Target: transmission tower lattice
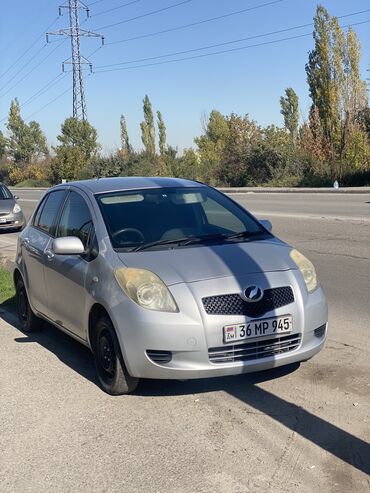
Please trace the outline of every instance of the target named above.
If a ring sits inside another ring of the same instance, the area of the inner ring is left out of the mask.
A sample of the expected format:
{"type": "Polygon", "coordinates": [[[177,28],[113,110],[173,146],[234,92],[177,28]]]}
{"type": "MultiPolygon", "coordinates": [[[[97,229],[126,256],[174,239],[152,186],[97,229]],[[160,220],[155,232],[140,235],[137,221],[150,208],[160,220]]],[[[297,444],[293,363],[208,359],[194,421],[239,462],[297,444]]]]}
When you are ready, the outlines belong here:
{"type": "Polygon", "coordinates": [[[69,1],[59,7],[59,15],[62,16],[62,9],[68,9],[69,15],[70,27],[56,31],[46,33],[46,40],[48,43],[50,35],[63,36],[68,36],[71,40],[71,50],[72,56],[62,63],[62,70],[65,71],[65,64],[72,64],[73,82],[73,117],[80,120],[87,120],[86,101],[84,87],[83,66],[87,65],[92,73],[92,63],[81,54],[81,50],[80,37],[99,37],[104,45],[104,38],[101,34],[84,30],[80,28],[79,11],[84,10],[89,18],[89,7],[79,0],[67,0],[69,1]]]}

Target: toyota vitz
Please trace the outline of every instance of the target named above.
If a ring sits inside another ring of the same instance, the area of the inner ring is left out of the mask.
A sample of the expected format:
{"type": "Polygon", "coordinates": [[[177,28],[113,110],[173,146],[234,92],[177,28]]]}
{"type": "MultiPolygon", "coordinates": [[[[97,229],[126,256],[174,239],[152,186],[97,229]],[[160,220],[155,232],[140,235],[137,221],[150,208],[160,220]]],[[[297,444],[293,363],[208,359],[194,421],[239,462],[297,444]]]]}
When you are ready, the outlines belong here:
{"type": "Polygon", "coordinates": [[[140,378],[173,379],[188,379],[240,374],[307,360],[320,351],[324,344],[327,326],[327,305],[313,265],[305,256],[274,236],[269,221],[259,221],[232,199],[204,184],[180,179],[131,177],[98,179],[59,185],[49,190],[43,197],[19,238],[14,276],[18,313],[22,329],[26,332],[36,330],[46,320],[92,349],[100,385],[107,392],[115,395],[134,391],[140,378]]]}

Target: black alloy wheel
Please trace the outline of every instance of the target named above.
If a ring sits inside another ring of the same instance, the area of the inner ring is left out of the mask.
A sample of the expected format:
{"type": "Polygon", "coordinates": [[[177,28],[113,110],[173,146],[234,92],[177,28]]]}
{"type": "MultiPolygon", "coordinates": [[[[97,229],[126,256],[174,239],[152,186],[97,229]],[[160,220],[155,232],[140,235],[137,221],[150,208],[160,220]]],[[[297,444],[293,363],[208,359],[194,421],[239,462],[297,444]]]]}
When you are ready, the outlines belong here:
{"type": "Polygon", "coordinates": [[[120,395],[132,392],[136,389],[139,379],[129,375],[123,360],[118,340],[111,320],[106,316],[102,316],[96,323],[93,334],[92,347],[95,365],[101,387],[106,392],[111,395],[120,395]]]}

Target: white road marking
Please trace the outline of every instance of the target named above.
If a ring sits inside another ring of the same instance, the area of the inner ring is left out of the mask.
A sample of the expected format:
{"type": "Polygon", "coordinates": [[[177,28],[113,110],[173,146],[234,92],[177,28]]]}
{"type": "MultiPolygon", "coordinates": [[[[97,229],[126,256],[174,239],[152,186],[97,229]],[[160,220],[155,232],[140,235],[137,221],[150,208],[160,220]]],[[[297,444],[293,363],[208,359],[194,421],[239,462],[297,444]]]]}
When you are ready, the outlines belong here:
{"type": "Polygon", "coordinates": [[[25,199],[21,198],[20,197],[19,202],[29,202],[36,203],[40,201],[36,199],[25,199]]]}

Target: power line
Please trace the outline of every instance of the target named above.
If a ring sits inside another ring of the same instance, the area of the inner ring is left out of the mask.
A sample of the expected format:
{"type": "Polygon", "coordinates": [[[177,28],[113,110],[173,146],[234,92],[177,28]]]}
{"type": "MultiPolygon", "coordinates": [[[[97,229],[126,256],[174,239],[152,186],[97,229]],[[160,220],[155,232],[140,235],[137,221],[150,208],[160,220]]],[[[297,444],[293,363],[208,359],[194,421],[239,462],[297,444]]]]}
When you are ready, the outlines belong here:
{"type": "MultiPolygon", "coordinates": [[[[125,3],[119,6],[114,7],[103,11],[97,12],[98,13],[92,15],[91,17],[96,17],[110,12],[118,10],[136,3],[140,2],[142,0],[132,0],[130,1],[125,3]]],[[[90,5],[92,5],[91,3],[90,5]]]]}
{"type": "MultiPolygon", "coordinates": [[[[134,37],[124,39],[110,42],[105,44],[108,45],[122,43],[136,40],[154,36],[188,28],[210,22],[218,20],[240,14],[245,12],[263,7],[278,2],[269,2],[271,3],[264,4],[250,8],[232,12],[230,13],[215,17],[206,19],[200,21],[171,28],[159,31],[136,36],[134,37]]],[[[339,19],[360,14],[369,12],[370,8],[365,10],[337,17],[339,19]]],[[[307,27],[314,25],[312,23],[302,25],[302,27],[307,27]]],[[[285,1],[283,0],[277,0],[280,1],[285,1]]]]}
{"type": "MultiPolygon", "coordinates": [[[[9,89],[4,93],[0,96],[3,97],[13,90],[16,87],[40,66],[46,60],[66,41],[64,40],[63,40],[50,52],[36,65],[30,70],[9,89]]],[[[8,85],[8,84],[9,83],[5,84],[8,85]]]]}
{"type": "Polygon", "coordinates": [[[27,63],[22,66],[0,89],[0,91],[1,91],[7,87],[26,67],[33,61],[46,46],[46,44],[44,44],[44,45],[40,47],[38,51],[29,59],[27,63]]]}
{"type": "MultiPolygon", "coordinates": [[[[40,89],[26,100],[25,102],[20,105],[20,109],[22,109],[27,106],[33,102],[56,85],[67,76],[61,72],[61,73],[52,79],[40,89]]],[[[1,123],[6,120],[7,120],[8,116],[4,117],[4,118],[0,119],[0,123],[1,123]]]]}
{"type": "Polygon", "coordinates": [[[25,102],[20,105],[21,110],[22,109],[32,103],[37,99],[56,85],[68,75],[66,74],[61,72],[38,91],[35,94],[28,98],[25,102]]]}
{"type": "MultiPolygon", "coordinates": [[[[105,70],[99,70],[94,73],[101,73],[110,72],[140,68],[165,64],[188,60],[203,58],[211,56],[233,52],[240,51],[251,48],[262,46],[271,45],[282,42],[301,38],[309,36],[312,36],[312,32],[299,35],[283,38],[275,40],[258,43],[251,45],[223,50],[220,50],[215,52],[191,56],[189,57],[184,57],[172,60],[168,60],[157,62],[139,65],[128,67],[114,68],[105,70]]],[[[342,28],[365,24],[370,23],[370,19],[362,22],[355,23],[345,26],[341,26],[342,28]]]]}
{"type": "MultiPolygon", "coordinates": [[[[0,73],[0,78],[7,74],[30,50],[36,45],[38,41],[44,37],[44,30],[29,47],[10,65],[6,71],[1,74],[0,73]]],[[[53,20],[53,22],[45,29],[48,30],[56,23],[59,18],[59,16],[53,20]]]]}
{"type": "Polygon", "coordinates": [[[184,0],[182,1],[160,9],[155,10],[130,18],[108,25],[97,28],[99,30],[107,29],[113,27],[139,19],[169,10],[191,2],[194,0],[184,0]]]}
{"type": "Polygon", "coordinates": [[[37,110],[35,111],[27,117],[26,116],[25,120],[29,120],[31,118],[35,115],[39,113],[51,104],[53,103],[69,92],[73,91],[72,90],[72,87],[70,87],[68,88],[56,97],[37,110]]]}
{"type": "Polygon", "coordinates": [[[93,2],[88,4],[87,6],[90,7],[94,5],[102,2],[103,1],[105,0],[97,0],[93,2]]]}
{"type": "Polygon", "coordinates": [[[256,10],[263,7],[284,1],[285,0],[277,0],[270,2],[266,3],[256,6],[245,9],[234,11],[229,13],[195,22],[163,30],[136,36],[135,37],[127,38],[120,40],[110,42],[105,44],[108,45],[122,43],[154,36],[167,33],[189,28],[195,26],[222,19],[250,11],[256,10]]]}
{"type": "MultiPolygon", "coordinates": [[[[139,63],[148,61],[191,53],[208,49],[210,49],[237,43],[250,40],[282,33],[302,28],[311,26],[312,23],[296,26],[275,31],[271,31],[267,33],[251,36],[225,42],[213,44],[201,47],[175,52],[155,56],[132,60],[125,61],[113,64],[103,65],[95,67],[98,69],[106,68],[134,63],[139,63]]],[[[349,27],[349,25],[345,25],[347,26],[342,27],[349,27]]],[[[353,25],[358,25],[356,24],[350,24],[353,25]]]]}

